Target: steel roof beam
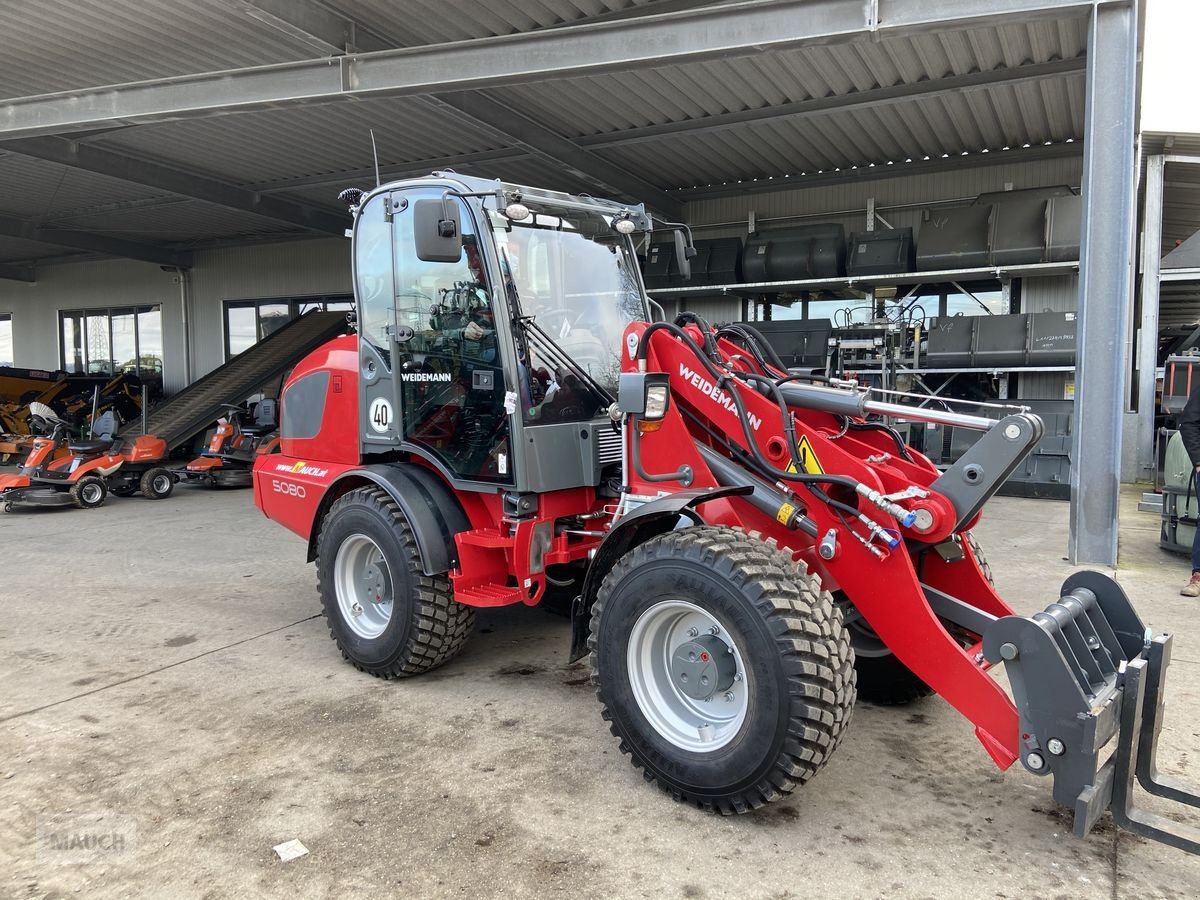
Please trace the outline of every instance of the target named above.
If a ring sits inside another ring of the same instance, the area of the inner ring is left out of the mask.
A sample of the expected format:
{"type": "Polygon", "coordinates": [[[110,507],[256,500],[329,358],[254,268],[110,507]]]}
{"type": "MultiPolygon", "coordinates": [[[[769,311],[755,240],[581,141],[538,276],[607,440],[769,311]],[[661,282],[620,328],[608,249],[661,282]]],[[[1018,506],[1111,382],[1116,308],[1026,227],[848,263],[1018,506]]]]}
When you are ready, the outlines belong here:
{"type": "Polygon", "coordinates": [[[678,190],[679,197],[690,202],[711,198],[823,187],[865,181],[872,181],[1010,164],[1021,164],[1043,160],[1083,156],[1083,145],[1081,141],[1075,141],[1030,147],[934,158],[906,163],[865,166],[803,175],[766,177],[678,190]]]}
{"type": "Polygon", "coordinates": [[[186,268],[191,265],[190,254],[178,253],[160,245],[132,241],[81,231],[48,227],[35,222],[10,216],[0,215],[0,235],[96,253],[154,263],[165,266],[186,268]]]}
{"type": "Polygon", "coordinates": [[[0,264],[0,280],[12,280],[30,283],[36,282],[35,269],[31,266],[27,266],[4,264],[0,264]]]}
{"type": "Polygon", "coordinates": [[[176,194],[251,213],[320,232],[342,236],[349,223],[348,217],[310,207],[281,198],[260,195],[256,192],[180,169],[115,152],[93,145],[51,136],[45,136],[6,142],[5,148],[18,153],[138,184],[158,188],[176,194]]]}
{"type": "Polygon", "coordinates": [[[989,25],[997,22],[1081,16],[1091,10],[1094,0],[873,0],[869,4],[838,0],[751,0],[620,20],[533,31],[516,35],[207,73],[13,99],[0,103],[0,138],[59,133],[122,122],[137,124],[191,116],[343,99],[440,93],[676,64],[718,57],[745,56],[769,51],[989,25]]]}

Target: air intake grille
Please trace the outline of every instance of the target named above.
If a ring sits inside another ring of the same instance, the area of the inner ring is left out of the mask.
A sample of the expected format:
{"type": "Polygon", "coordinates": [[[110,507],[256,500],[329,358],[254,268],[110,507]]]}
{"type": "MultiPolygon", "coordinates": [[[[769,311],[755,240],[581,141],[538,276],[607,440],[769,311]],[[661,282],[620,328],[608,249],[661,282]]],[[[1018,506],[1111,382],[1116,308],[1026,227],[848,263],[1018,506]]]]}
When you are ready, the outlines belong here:
{"type": "Polygon", "coordinates": [[[619,432],[613,430],[609,423],[603,423],[596,428],[594,433],[598,450],[598,459],[601,466],[621,461],[622,455],[621,436],[619,432]]]}

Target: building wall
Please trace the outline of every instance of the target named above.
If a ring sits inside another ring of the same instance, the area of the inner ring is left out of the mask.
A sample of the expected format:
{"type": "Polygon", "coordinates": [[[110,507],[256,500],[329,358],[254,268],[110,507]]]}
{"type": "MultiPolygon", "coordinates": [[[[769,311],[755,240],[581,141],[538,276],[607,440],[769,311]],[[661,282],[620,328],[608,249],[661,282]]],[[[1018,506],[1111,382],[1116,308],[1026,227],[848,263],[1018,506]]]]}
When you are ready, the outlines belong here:
{"type": "Polygon", "coordinates": [[[0,310],[12,312],[15,363],[18,367],[56,369],[60,366],[59,310],[156,304],[162,307],[164,385],[179,384],[183,377],[183,323],[179,276],[173,271],[164,271],[156,264],[124,260],[103,260],[40,266],[36,284],[0,280],[0,310]]]}
{"type": "Polygon", "coordinates": [[[164,390],[174,392],[224,362],[224,301],[350,293],[349,242],[335,238],[212,250],[197,253],[194,267],[187,276],[191,366],[190,378],[185,369],[183,290],[179,275],[153,264],[124,260],[61,263],[39,267],[36,284],[0,280],[0,312],[12,312],[16,366],[54,369],[60,366],[59,310],[154,304],[161,305],[164,349],[164,390]]]}
{"type": "Polygon", "coordinates": [[[266,245],[228,248],[198,254],[190,274],[191,282],[194,344],[193,349],[193,379],[224,363],[224,301],[299,297],[352,292],[350,264],[350,241],[333,238],[266,245]]]}

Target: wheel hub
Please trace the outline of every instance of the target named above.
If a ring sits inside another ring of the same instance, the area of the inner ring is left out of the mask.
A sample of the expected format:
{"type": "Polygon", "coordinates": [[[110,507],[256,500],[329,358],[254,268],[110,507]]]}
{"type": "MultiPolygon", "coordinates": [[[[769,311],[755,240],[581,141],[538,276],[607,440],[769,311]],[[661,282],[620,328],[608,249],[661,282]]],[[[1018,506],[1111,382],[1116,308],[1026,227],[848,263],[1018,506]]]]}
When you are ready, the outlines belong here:
{"type": "Polygon", "coordinates": [[[630,687],[640,710],[653,730],[674,746],[693,752],[714,752],[734,740],[746,718],[750,704],[751,683],[736,640],[711,612],[688,600],[673,598],[654,603],[637,618],[630,635],[626,655],[630,687]]]}
{"type": "Polygon", "coordinates": [[[334,585],[343,620],[354,633],[364,639],[377,639],[388,628],[393,608],[393,589],[388,567],[381,550],[371,538],[362,534],[353,534],[344,541],[337,551],[334,564],[334,585]]]}
{"type": "Polygon", "coordinates": [[[672,655],[670,670],[672,679],[680,691],[693,699],[708,700],[715,692],[727,690],[733,684],[737,668],[731,647],[715,635],[705,635],[679,645],[672,655]]]}

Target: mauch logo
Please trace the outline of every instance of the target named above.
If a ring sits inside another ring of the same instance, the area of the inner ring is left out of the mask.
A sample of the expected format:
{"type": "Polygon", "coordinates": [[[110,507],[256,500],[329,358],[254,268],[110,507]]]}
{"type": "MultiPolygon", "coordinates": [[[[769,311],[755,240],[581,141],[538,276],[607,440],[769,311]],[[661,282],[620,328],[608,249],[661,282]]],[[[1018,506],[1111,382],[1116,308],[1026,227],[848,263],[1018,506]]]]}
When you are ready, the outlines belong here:
{"type": "Polygon", "coordinates": [[[453,380],[450,373],[409,372],[408,372],[401,372],[401,379],[406,382],[449,382],[453,380]]]}
{"type": "Polygon", "coordinates": [[[289,464],[281,463],[276,465],[276,471],[292,474],[298,474],[311,476],[319,478],[324,477],[328,474],[328,469],[309,465],[304,461],[299,461],[293,464],[289,464]]]}
{"type": "Polygon", "coordinates": [[[105,813],[63,818],[38,823],[38,854],[46,861],[61,864],[95,863],[105,858],[132,852],[137,844],[137,823],[130,817],[105,813]]]}

